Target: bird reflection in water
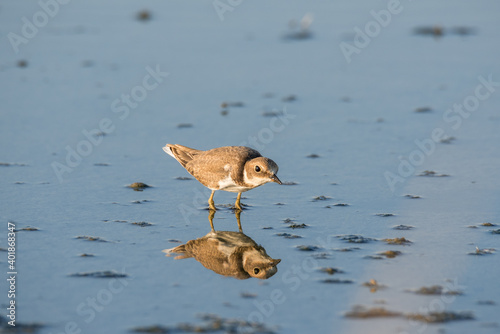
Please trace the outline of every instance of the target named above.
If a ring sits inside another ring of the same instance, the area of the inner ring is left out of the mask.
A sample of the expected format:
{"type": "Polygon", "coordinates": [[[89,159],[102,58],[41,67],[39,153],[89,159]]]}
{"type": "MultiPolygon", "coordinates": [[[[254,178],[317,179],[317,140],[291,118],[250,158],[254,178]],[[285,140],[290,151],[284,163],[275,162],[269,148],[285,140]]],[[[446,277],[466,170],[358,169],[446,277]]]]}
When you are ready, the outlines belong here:
{"type": "Polygon", "coordinates": [[[187,243],[170,249],[163,250],[167,256],[171,256],[176,255],[175,260],[179,259],[194,258],[205,267],[223,276],[230,276],[240,279],[247,279],[251,277],[262,279],[267,279],[273,276],[277,271],[277,264],[282,260],[278,259],[273,259],[266,253],[265,249],[249,237],[243,233],[241,226],[240,217],[241,211],[236,210],[235,214],[240,232],[226,231],[215,231],[213,221],[215,211],[209,210],[209,219],[212,231],[205,236],[197,239],[188,241],[187,243]]]}

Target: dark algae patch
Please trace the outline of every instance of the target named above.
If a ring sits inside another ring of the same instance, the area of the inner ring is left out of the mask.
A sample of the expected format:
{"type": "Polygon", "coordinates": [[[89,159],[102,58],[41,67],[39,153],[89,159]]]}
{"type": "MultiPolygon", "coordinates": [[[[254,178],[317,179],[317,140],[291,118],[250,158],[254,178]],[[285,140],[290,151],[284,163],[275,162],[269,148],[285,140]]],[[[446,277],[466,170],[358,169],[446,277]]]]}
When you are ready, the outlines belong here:
{"type": "Polygon", "coordinates": [[[402,316],[402,313],[394,311],[388,310],[383,307],[378,307],[366,308],[368,307],[357,305],[359,306],[354,306],[352,310],[345,313],[345,316],[349,318],[361,319],[376,318],[394,317],[398,317],[402,316]]]}
{"type": "Polygon", "coordinates": [[[286,218],[286,219],[282,221],[289,226],[286,227],[294,229],[299,228],[305,228],[309,226],[304,223],[298,223],[289,218],[286,218]]]}
{"type": "Polygon", "coordinates": [[[323,201],[331,199],[330,197],[322,195],[318,196],[317,196],[313,198],[313,200],[314,202],[319,201],[323,201]]]}
{"type": "Polygon", "coordinates": [[[197,317],[203,321],[197,324],[193,323],[181,323],[174,326],[152,325],[132,328],[130,332],[141,333],[158,333],[162,334],[171,333],[215,333],[217,334],[226,333],[264,334],[272,334],[277,333],[276,329],[270,327],[264,323],[256,322],[250,322],[245,320],[233,318],[224,318],[214,314],[205,314],[197,317]]]}
{"type": "Polygon", "coordinates": [[[329,279],[324,279],[320,281],[320,282],[328,284],[350,284],[354,283],[354,281],[347,279],[341,279],[327,278],[329,279]]]}
{"type": "Polygon", "coordinates": [[[28,226],[23,228],[22,228],[18,230],[16,230],[16,232],[21,231],[39,231],[39,229],[35,227],[28,226]]]}
{"type": "Polygon", "coordinates": [[[386,287],[386,286],[382,284],[380,284],[374,279],[370,279],[370,281],[366,282],[365,282],[361,285],[370,288],[370,292],[374,293],[375,292],[381,289],[387,288],[386,287]]]}
{"type": "Polygon", "coordinates": [[[80,239],[88,241],[106,242],[108,242],[108,241],[103,239],[99,237],[87,236],[77,236],[76,239],[80,239]]]}
{"type": "Polygon", "coordinates": [[[152,16],[151,12],[147,10],[140,10],[136,15],[137,20],[145,22],[151,20],[151,16],[152,16]]]}
{"type": "Polygon", "coordinates": [[[414,226],[408,225],[397,225],[393,227],[393,229],[398,230],[410,230],[414,228],[414,226]]]}
{"type": "Polygon", "coordinates": [[[414,110],[414,112],[419,113],[428,113],[433,111],[434,110],[430,107],[424,106],[426,107],[419,107],[414,110]]]}
{"type": "Polygon", "coordinates": [[[340,274],[338,273],[343,273],[345,272],[337,268],[329,267],[324,267],[319,269],[320,272],[323,272],[329,275],[340,274]]]}
{"type": "Polygon", "coordinates": [[[398,251],[389,250],[384,252],[379,253],[379,255],[384,256],[387,258],[394,258],[402,254],[402,252],[398,251]]]}
{"type": "Polygon", "coordinates": [[[422,197],[418,195],[407,194],[403,196],[410,199],[419,199],[422,197]]]}
{"type": "Polygon", "coordinates": [[[429,323],[443,323],[452,321],[463,320],[475,320],[473,313],[468,311],[457,312],[447,311],[441,312],[430,312],[426,314],[420,313],[411,313],[406,315],[407,319],[414,320],[429,323]]]}
{"type": "Polygon", "coordinates": [[[303,251],[316,251],[320,249],[320,247],[311,245],[300,245],[295,247],[298,248],[296,249],[303,251]]]}
{"type": "Polygon", "coordinates": [[[403,237],[399,237],[401,238],[390,238],[384,239],[382,240],[388,244],[395,245],[410,245],[412,242],[409,240],[403,237]]]}
{"type": "Polygon", "coordinates": [[[278,233],[275,235],[286,238],[287,239],[291,239],[302,238],[301,236],[287,233],[278,233]]]}
{"type": "Polygon", "coordinates": [[[438,174],[437,172],[429,170],[426,170],[421,173],[417,175],[419,176],[430,177],[447,177],[451,175],[445,174],[438,174]]]}
{"type": "Polygon", "coordinates": [[[416,289],[411,290],[407,290],[416,294],[425,295],[462,295],[463,293],[462,291],[456,290],[451,290],[447,289],[442,286],[438,285],[433,285],[435,286],[424,287],[426,286],[416,289]]]}
{"type": "Polygon", "coordinates": [[[133,222],[130,224],[142,227],[146,227],[154,225],[152,223],[141,221],[143,222],[133,222]]]}
{"type": "Polygon", "coordinates": [[[377,240],[373,238],[364,237],[360,235],[339,235],[335,237],[339,238],[341,240],[346,241],[350,243],[367,243],[377,240]]]}
{"type": "Polygon", "coordinates": [[[123,278],[128,277],[128,275],[124,273],[117,272],[112,270],[107,270],[105,271],[98,271],[90,272],[74,273],[69,275],[69,276],[74,277],[83,277],[102,278],[123,278]]]}
{"type": "Polygon", "coordinates": [[[481,249],[477,247],[476,246],[476,250],[473,252],[469,252],[468,255],[486,255],[493,254],[496,250],[493,248],[481,249]]]}
{"type": "Polygon", "coordinates": [[[309,225],[303,224],[305,223],[299,224],[293,223],[289,225],[288,228],[296,229],[297,228],[305,228],[309,225]]]}
{"type": "Polygon", "coordinates": [[[0,333],[36,333],[45,326],[44,324],[33,322],[35,323],[25,323],[19,322],[16,318],[15,326],[9,325],[10,318],[7,318],[0,314],[0,333]]]}
{"type": "Polygon", "coordinates": [[[135,191],[142,191],[147,188],[148,188],[152,187],[144,183],[140,182],[135,182],[131,184],[126,187],[132,188],[135,191]]]}

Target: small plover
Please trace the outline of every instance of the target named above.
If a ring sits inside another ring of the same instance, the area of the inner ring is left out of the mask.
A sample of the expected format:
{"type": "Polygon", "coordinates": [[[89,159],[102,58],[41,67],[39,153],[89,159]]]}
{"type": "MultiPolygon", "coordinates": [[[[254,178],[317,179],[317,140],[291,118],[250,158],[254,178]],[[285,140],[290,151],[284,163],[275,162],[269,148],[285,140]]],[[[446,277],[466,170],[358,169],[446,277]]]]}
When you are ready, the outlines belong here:
{"type": "Polygon", "coordinates": [[[235,205],[236,210],[242,210],[240,203],[241,193],[257,187],[269,182],[282,183],[277,176],[278,166],[274,161],[268,158],[264,157],[257,151],[248,147],[238,146],[234,146],[220,147],[205,151],[193,149],[188,147],[176,144],[168,144],[162,149],[168,154],[173,157],[193,176],[201,183],[208,188],[212,190],[208,203],[211,210],[216,210],[213,199],[215,190],[221,190],[238,193],[235,205]]]}

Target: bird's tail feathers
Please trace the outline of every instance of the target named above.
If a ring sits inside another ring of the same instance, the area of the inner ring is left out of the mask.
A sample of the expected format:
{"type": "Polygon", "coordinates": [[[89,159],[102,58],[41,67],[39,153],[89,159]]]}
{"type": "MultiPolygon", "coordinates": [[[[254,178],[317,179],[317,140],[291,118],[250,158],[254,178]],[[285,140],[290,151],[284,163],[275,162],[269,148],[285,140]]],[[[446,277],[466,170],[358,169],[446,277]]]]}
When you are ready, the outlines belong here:
{"type": "Polygon", "coordinates": [[[161,252],[163,252],[169,257],[176,255],[177,255],[174,259],[178,260],[179,259],[183,259],[192,257],[191,255],[187,254],[187,252],[184,244],[170,249],[166,249],[161,252]]]}
{"type": "Polygon", "coordinates": [[[182,145],[176,144],[166,144],[166,146],[162,148],[166,153],[173,157],[174,157],[184,168],[187,163],[193,159],[193,157],[201,152],[200,150],[193,149],[182,145]]]}

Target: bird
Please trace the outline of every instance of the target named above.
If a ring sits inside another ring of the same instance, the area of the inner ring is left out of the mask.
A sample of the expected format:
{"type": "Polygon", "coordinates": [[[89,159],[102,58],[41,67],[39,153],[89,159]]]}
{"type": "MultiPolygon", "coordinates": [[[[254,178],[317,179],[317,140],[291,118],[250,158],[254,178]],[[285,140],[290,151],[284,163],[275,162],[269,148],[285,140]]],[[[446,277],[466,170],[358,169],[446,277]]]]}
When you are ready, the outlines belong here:
{"type": "Polygon", "coordinates": [[[281,261],[281,259],[274,259],[269,256],[261,245],[259,245],[242,231],[240,220],[240,211],[235,212],[239,228],[239,232],[227,231],[215,231],[213,225],[213,219],[215,211],[210,211],[209,216],[211,231],[203,237],[197,239],[191,240],[184,244],[170,249],[163,250],[167,257],[176,254],[175,260],[193,258],[199,262],[205,267],[223,276],[230,276],[239,279],[247,279],[251,277],[262,279],[267,279],[273,276],[277,271],[277,266],[281,261]]]}
{"type": "Polygon", "coordinates": [[[240,146],[230,146],[220,147],[204,151],[191,148],[177,144],[166,144],[163,150],[178,161],[184,168],[202,184],[212,191],[208,201],[210,210],[216,210],[213,199],[215,191],[221,190],[238,193],[235,205],[235,210],[242,210],[240,202],[242,193],[270,182],[282,184],[277,175],[278,169],[278,165],[272,160],[261,155],[258,151],[248,147],[240,146]]]}

